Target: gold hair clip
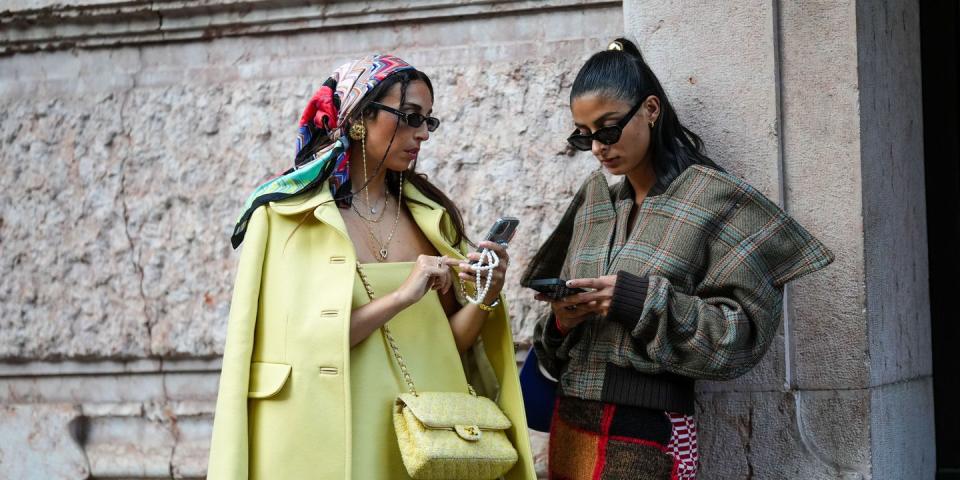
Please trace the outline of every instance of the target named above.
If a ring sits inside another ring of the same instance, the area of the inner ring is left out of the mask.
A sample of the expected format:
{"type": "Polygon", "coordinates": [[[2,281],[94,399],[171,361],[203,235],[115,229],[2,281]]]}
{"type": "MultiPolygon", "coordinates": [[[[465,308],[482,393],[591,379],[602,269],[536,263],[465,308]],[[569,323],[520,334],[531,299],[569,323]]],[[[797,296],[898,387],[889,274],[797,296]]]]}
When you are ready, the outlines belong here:
{"type": "Polygon", "coordinates": [[[608,45],[607,50],[611,50],[622,51],[624,50],[623,45],[621,42],[617,41],[613,41],[608,45]]]}

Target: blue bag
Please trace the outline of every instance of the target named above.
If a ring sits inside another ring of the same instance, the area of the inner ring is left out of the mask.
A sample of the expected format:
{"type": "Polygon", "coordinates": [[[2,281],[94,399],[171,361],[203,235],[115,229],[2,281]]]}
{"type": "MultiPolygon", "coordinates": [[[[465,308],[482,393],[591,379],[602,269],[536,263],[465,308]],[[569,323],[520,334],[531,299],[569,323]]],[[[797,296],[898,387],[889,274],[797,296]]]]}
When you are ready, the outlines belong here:
{"type": "Polygon", "coordinates": [[[541,372],[535,350],[531,347],[519,373],[521,388],[528,427],[533,430],[543,432],[549,432],[555,404],[557,382],[548,378],[541,372]]]}

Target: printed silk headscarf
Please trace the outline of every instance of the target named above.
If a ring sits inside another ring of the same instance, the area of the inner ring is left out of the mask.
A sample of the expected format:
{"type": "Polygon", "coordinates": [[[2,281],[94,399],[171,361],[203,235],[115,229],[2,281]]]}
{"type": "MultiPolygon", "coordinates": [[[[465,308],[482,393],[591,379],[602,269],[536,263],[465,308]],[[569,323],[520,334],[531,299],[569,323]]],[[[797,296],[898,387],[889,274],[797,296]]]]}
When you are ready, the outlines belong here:
{"type": "Polygon", "coordinates": [[[243,241],[249,219],[255,209],[269,202],[282,200],[306,191],[329,179],[332,193],[335,199],[337,190],[349,180],[349,142],[346,121],[354,113],[362,98],[390,75],[414,68],[403,60],[390,55],[371,55],[340,66],[323,84],[310,99],[300,119],[293,167],[256,188],[246,201],[242,215],[237,220],[231,240],[234,249],[243,241]],[[321,135],[320,148],[315,155],[297,166],[296,159],[300,152],[316,135],[321,135]]]}

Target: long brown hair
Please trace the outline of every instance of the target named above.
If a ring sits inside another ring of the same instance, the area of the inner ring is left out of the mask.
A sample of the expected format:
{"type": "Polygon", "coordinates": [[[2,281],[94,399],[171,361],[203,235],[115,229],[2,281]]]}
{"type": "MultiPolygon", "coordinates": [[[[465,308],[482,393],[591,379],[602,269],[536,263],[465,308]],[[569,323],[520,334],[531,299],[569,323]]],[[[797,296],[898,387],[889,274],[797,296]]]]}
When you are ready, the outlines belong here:
{"type": "MultiPolygon", "coordinates": [[[[400,104],[404,102],[408,85],[413,81],[423,81],[427,86],[433,100],[434,94],[432,83],[426,74],[418,70],[412,69],[395,73],[382,81],[363,98],[357,106],[355,114],[345,122],[344,131],[348,131],[352,123],[363,117],[371,118],[377,114],[377,109],[370,107],[370,102],[378,102],[384,98],[391,87],[399,82],[401,86],[401,95],[400,104]]],[[[416,161],[404,174],[405,179],[411,183],[428,198],[443,206],[450,216],[456,233],[456,238],[450,239],[454,245],[459,245],[462,240],[470,241],[465,232],[462,216],[457,206],[437,187],[429,180],[427,175],[416,171],[416,161]]],[[[335,200],[339,206],[350,205],[354,194],[351,177],[338,189],[335,200]]],[[[400,195],[400,173],[388,170],[385,178],[387,190],[396,197],[400,195]]],[[[297,164],[304,160],[311,158],[323,145],[310,143],[297,154],[297,164]]],[[[376,169],[381,168],[384,160],[389,152],[389,146],[376,169]]],[[[312,139],[319,139],[320,135],[314,135],[312,139]]],[[[366,184],[357,186],[362,189],[366,184]]],[[[400,127],[399,121],[396,128],[400,127]]]]}

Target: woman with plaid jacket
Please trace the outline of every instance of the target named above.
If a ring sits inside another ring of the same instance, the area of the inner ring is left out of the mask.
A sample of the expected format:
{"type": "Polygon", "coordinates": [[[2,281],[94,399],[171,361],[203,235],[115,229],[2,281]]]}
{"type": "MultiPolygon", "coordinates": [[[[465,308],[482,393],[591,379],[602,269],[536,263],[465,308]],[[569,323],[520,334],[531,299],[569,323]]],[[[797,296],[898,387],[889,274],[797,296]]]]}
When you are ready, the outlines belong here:
{"type": "Polygon", "coordinates": [[[783,284],[831,264],[832,253],[769,199],[738,178],[725,172],[702,152],[702,140],[680,123],[661,85],[633,43],[619,38],[605,51],[594,54],[579,71],[571,91],[571,112],[577,130],[567,140],[575,149],[590,150],[609,173],[623,178],[612,187],[598,170],[586,179],[557,227],[530,264],[522,282],[555,277],[570,279],[567,286],[587,290],[553,302],[541,293],[536,299],[549,302],[550,311],[535,328],[535,349],[541,365],[559,381],[549,449],[550,479],[694,479],[698,460],[694,411],[694,380],[735,378],[751,369],[767,350],[781,321],[783,284]]]}

